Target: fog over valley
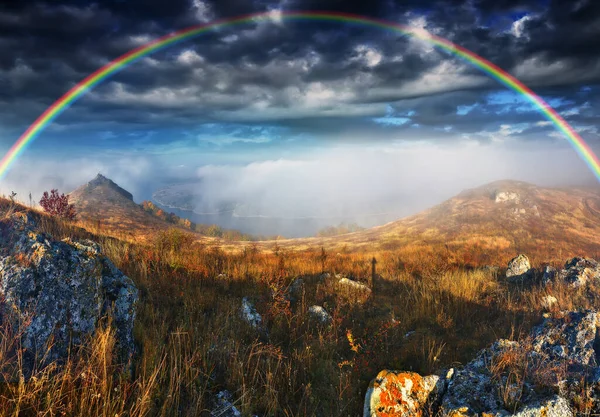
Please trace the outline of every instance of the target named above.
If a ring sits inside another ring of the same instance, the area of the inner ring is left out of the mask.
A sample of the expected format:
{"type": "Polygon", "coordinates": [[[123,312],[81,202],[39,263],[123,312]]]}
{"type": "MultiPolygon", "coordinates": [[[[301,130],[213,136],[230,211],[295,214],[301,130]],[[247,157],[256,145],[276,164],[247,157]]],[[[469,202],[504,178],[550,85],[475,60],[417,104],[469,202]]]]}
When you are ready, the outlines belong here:
{"type": "Polygon", "coordinates": [[[540,150],[539,143],[498,143],[492,144],[464,143],[460,146],[448,146],[421,141],[410,143],[336,145],[291,157],[237,164],[206,164],[198,166],[173,165],[169,158],[133,156],[101,160],[77,159],[62,163],[50,159],[40,160],[25,158],[18,163],[3,183],[0,191],[6,195],[14,190],[21,201],[28,202],[28,193],[32,192],[32,200],[39,201],[42,191],[56,188],[66,193],[87,182],[100,172],[133,194],[135,201],[152,200],[164,208],[198,223],[216,224],[248,233],[298,237],[314,235],[321,228],[346,223],[356,223],[363,227],[371,227],[401,218],[437,204],[467,188],[472,188],[498,179],[517,179],[544,186],[594,186],[594,178],[570,147],[562,142],[540,150]],[[43,169],[32,171],[28,169],[32,163],[43,169]]]}

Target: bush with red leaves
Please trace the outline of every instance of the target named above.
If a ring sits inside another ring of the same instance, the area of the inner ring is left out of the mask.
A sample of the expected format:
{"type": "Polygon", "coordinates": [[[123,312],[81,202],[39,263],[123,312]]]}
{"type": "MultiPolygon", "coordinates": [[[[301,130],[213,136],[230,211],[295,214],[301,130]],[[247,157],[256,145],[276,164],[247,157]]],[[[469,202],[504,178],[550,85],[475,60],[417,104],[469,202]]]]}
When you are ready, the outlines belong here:
{"type": "Polygon", "coordinates": [[[71,220],[75,218],[76,214],[75,209],[73,204],[69,204],[69,196],[64,194],[59,195],[57,189],[52,189],[50,195],[45,191],[40,201],[40,204],[45,211],[53,216],[65,218],[71,220]]]}

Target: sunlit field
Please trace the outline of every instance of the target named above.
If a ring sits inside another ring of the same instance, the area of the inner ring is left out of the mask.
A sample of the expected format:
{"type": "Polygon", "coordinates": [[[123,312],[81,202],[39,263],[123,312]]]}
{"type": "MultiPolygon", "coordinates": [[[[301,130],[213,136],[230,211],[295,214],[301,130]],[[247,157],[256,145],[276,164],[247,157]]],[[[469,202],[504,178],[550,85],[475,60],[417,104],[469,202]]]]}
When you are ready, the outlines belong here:
{"type": "MultiPolygon", "coordinates": [[[[405,246],[397,249],[366,252],[330,251],[317,247],[296,251],[273,246],[268,249],[249,246],[239,253],[226,253],[217,246],[194,243],[194,237],[176,229],[158,233],[151,243],[138,245],[87,231],[35,211],[41,229],[55,238],[88,238],[99,242],[106,256],[137,284],[141,294],[134,331],[137,353],[131,370],[125,369],[113,359],[114,335],[109,325],[102,328],[85,346],[74,350],[66,363],[45,367],[26,380],[22,375],[16,336],[20,330],[3,327],[0,342],[0,367],[3,381],[0,390],[0,414],[7,416],[144,416],[209,415],[214,395],[225,388],[233,394],[235,406],[246,415],[277,416],[361,416],[365,391],[370,380],[382,369],[412,370],[423,374],[469,362],[477,351],[499,338],[515,339],[525,335],[542,318],[542,298],[549,293],[558,299],[555,309],[570,309],[598,306],[598,294],[595,289],[575,290],[558,283],[546,287],[509,285],[503,278],[503,267],[510,257],[510,249],[492,259],[477,252],[475,245],[468,253],[451,253],[447,248],[405,246]],[[241,315],[242,297],[250,298],[263,318],[263,329],[254,329],[241,315]],[[341,275],[368,285],[372,292],[355,292],[336,283],[341,275]],[[322,324],[308,314],[309,306],[322,305],[332,316],[331,324],[322,324]],[[305,285],[290,301],[290,286],[299,277],[305,285]],[[482,268],[481,260],[502,268],[482,268]],[[371,273],[373,256],[377,260],[375,276],[371,273]]],[[[2,221],[7,223],[11,212],[29,209],[2,199],[2,221]]],[[[542,267],[543,254],[534,254],[533,267],[542,267]]],[[[558,267],[564,260],[550,259],[558,267]]]]}

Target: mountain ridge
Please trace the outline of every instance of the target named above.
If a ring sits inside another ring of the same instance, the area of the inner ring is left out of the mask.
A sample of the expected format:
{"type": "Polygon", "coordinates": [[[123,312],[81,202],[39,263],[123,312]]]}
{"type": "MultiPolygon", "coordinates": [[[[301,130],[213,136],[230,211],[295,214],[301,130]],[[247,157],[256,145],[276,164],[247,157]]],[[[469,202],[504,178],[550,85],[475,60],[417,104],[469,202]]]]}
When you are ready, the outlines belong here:
{"type": "MultiPolygon", "coordinates": [[[[466,251],[470,248],[492,254],[525,251],[549,254],[559,250],[582,254],[597,255],[600,251],[600,243],[597,238],[600,234],[600,191],[593,189],[568,187],[558,188],[538,186],[524,181],[503,179],[461,191],[457,195],[421,212],[375,227],[338,236],[269,240],[250,243],[268,251],[274,245],[292,250],[302,250],[314,247],[322,247],[332,250],[346,249],[356,251],[394,250],[408,246],[421,247],[436,246],[466,251]]],[[[116,232],[147,235],[158,230],[165,230],[176,226],[146,212],[132,200],[131,194],[109,179],[99,174],[96,178],[71,193],[77,210],[87,220],[99,220],[116,232]]],[[[247,241],[226,242],[220,239],[197,235],[199,241],[208,242],[229,251],[240,251],[249,245],[247,241]]]]}

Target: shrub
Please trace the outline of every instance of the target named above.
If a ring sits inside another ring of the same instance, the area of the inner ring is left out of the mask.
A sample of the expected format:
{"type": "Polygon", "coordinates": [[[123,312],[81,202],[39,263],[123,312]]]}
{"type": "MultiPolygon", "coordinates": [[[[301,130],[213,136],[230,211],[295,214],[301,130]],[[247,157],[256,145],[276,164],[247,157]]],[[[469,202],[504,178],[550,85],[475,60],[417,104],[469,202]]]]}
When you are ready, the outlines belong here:
{"type": "Polygon", "coordinates": [[[69,204],[69,196],[64,194],[65,193],[59,195],[57,189],[52,189],[50,194],[45,191],[39,203],[46,212],[53,216],[65,218],[71,220],[75,219],[76,212],[73,204],[69,204]]]}

